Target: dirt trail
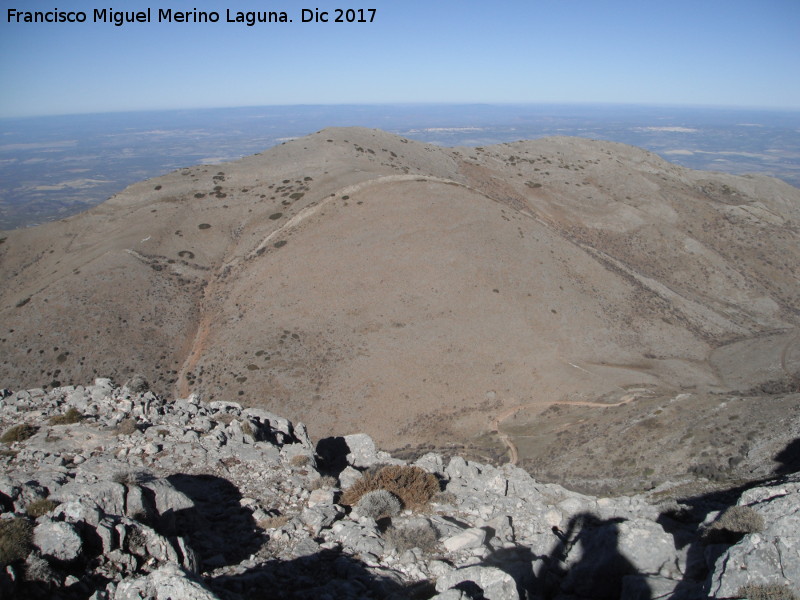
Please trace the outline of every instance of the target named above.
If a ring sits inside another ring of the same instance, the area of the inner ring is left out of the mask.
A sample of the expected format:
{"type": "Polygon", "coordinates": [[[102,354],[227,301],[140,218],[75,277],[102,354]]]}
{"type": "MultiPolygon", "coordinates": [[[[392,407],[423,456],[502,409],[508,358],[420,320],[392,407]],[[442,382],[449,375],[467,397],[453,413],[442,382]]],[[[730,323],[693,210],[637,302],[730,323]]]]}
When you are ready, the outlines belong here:
{"type": "Polygon", "coordinates": [[[790,379],[792,379],[798,386],[799,391],[800,389],[800,376],[797,374],[790,371],[787,365],[787,357],[791,348],[795,343],[800,344],[800,329],[796,329],[795,335],[788,340],[781,353],[780,361],[780,365],[782,369],[790,379]]]}
{"type": "Polygon", "coordinates": [[[493,430],[508,449],[509,455],[509,463],[515,466],[518,464],[519,456],[516,446],[510,438],[510,436],[499,429],[502,422],[519,412],[528,408],[537,407],[548,407],[554,405],[581,406],[600,408],[607,408],[618,407],[629,403],[638,397],[638,393],[630,393],[623,396],[619,402],[608,404],[602,404],[593,402],[581,401],[558,401],[552,402],[544,401],[522,404],[511,408],[497,416],[493,421],[493,430]]]}

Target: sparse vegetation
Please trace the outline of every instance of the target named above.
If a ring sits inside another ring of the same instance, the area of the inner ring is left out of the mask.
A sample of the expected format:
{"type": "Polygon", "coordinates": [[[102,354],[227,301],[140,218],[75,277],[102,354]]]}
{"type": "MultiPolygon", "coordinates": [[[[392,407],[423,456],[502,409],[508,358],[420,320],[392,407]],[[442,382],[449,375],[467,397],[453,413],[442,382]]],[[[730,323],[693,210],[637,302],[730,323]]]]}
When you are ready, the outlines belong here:
{"type": "Polygon", "coordinates": [[[289,522],[289,515],[275,515],[259,521],[258,524],[262,529],[277,529],[285,525],[289,522]]]}
{"type": "Polygon", "coordinates": [[[318,489],[329,489],[337,487],[338,481],[334,476],[326,475],[312,480],[308,483],[307,490],[312,491],[318,489]]]}
{"type": "Polygon", "coordinates": [[[152,476],[147,471],[137,471],[134,470],[130,471],[120,471],[115,473],[112,478],[113,481],[124,485],[135,486],[143,483],[152,478],[152,476]]]}
{"type": "Polygon", "coordinates": [[[368,491],[360,498],[356,505],[360,514],[367,516],[376,520],[383,517],[390,517],[395,516],[400,513],[401,507],[400,501],[394,494],[383,489],[368,491]]]}
{"type": "Polygon", "coordinates": [[[0,442],[9,444],[16,442],[23,441],[33,436],[38,431],[37,427],[27,424],[19,424],[6,430],[0,438],[0,442]]]}
{"type": "Polygon", "coordinates": [[[455,505],[457,502],[457,497],[452,492],[444,491],[440,491],[435,494],[431,499],[431,501],[440,504],[448,504],[455,505]]]}
{"type": "Polygon", "coordinates": [[[749,600],[796,600],[797,596],[786,586],[779,584],[773,584],[761,585],[749,584],[739,588],[737,592],[737,598],[745,598],[749,600]]]}
{"type": "Polygon", "coordinates": [[[131,435],[138,431],[138,426],[136,420],[132,418],[125,418],[119,422],[115,429],[118,435],[131,435]]]}
{"type": "Polygon", "coordinates": [[[433,475],[416,466],[387,465],[374,472],[368,472],[360,479],[343,493],[340,503],[351,506],[355,505],[363,495],[371,491],[382,489],[392,493],[400,499],[404,507],[411,509],[418,509],[426,505],[435,494],[441,490],[438,479],[433,475]]]}
{"type": "Polygon", "coordinates": [[[738,542],[745,534],[761,532],[764,527],[764,519],[756,510],[749,506],[732,506],[723,512],[716,521],[711,524],[703,533],[702,538],[706,543],[727,543],[732,544],[738,542]]]}
{"type": "Polygon", "coordinates": [[[297,467],[303,467],[308,465],[311,461],[310,457],[303,454],[299,454],[292,457],[289,462],[292,466],[297,467]]]}
{"type": "Polygon", "coordinates": [[[49,420],[50,425],[55,425],[74,424],[80,422],[83,418],[83,414],[74,407],[70,407],[64,414],[52,416],[49,420]]]}
{"type": "Polygon", "coordinates": [[[50,512],[58,506],[58,503],[46,498],[39,498],[29,503],[25,509],[28,515],[33,518],[37,518],[50,512]]]}
{"type": "Polygon", "coordinates": [[[149,384],[144,376],[136,373],[125,385],[130,391],[136,394],[140,394],[145,392],[149,390],[149,384]]]}
{"type": "Polygon", "coordinates": [[[25,518],[14,518],[6,520],[0,520],[0,565],[4,566],[14,561],[24,559],[29,553],[32,547],[32,526],[29,520],[25,518]]]}
{"type": "Polygon", "coordinates": [[[399,552],[404,552],[413,548],[418,548],[424,552],[429,553],[435,551],[438,543],[438,537],[436,531],[427,520],[411,523],[398,527],[391,527],[385,532],[384,537],[388,543],[392,546],[399,552]]]}

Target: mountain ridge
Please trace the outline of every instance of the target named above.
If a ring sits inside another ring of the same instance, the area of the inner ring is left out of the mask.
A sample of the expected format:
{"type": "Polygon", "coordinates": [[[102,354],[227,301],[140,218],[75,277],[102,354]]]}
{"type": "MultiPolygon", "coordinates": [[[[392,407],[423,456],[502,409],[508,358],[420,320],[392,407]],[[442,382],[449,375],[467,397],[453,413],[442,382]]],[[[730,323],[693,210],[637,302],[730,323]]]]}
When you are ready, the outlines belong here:
{"type": "MultiPolygon", "coordinates": [[[[715,402],[711,396],[775,384],[793,402],[800,355],[795,335],[800,314],[798,231],[800,191],[774,179],[695,172],[673,165],[646,151],[614,143],[573,138],[552,138],[480,148],[443,148],[361,128],[331,128],[225,165],[191,167],[134,185],[99,206],[58,223],[7,234],[0,255],[2,321],[9,325],[0,338],[5,356],[0,375],[8,387],[33,386],[46,377],[59,384],[106,374],[119,379],[141,371],[157,390],[258,404],[308,423],[314,436],[365,430],[384,447],[467,444],[480,455],[502,460],[505,433],[492,428],[495,417],[524,404],[539,407],[516,412],[513,421],[537,422],[547,406],[572,402],[615,403],[630,392],[638,395],[634,405],[662,411],[682,392],[715,402]]],[[[522,463],[538,456],[542,449],[522,448],[522,463]]],[[[515,425],[520,441],[530,434],[515,425]]],[[[764,410],[756,400],[748,410],[764,410]]]]}

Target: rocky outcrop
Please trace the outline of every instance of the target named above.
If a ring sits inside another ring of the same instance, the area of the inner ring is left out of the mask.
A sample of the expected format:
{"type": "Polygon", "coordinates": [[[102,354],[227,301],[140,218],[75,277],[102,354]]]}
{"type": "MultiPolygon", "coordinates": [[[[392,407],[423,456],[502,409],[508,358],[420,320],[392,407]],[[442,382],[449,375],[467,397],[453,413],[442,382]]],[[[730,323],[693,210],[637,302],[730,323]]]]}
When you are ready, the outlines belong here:
{"type": "Polygon", "coordinates": [[[539,598],[735,598],[750,586],[778,586],[800,593],[800,478],[793,475],[718,496],[663,499],[657,491],[649,496],[597,498],[534,480],[528,473],[510,464],[499,467],[429,453],[412,464],[439,478],[441,491],[415,511],[393,499],[342,505],[342,491],[383,465],[409,465],[377,449],[369,436],[353,435],[312,444],[305,429],[271,413],[228,402],[204,402],[195,396],[168,402],[138,385],[118,387],[100,378],[92,386],[20,391],[0,399],[0,418],[6,442],[0,453],[0,548],[2,597],[126,599],[240,599],[266,594],[270,598],[436,598],[440,600],[539,598]],[[733,503],[752,520],[738,531],[723,511],[733,503]]]}

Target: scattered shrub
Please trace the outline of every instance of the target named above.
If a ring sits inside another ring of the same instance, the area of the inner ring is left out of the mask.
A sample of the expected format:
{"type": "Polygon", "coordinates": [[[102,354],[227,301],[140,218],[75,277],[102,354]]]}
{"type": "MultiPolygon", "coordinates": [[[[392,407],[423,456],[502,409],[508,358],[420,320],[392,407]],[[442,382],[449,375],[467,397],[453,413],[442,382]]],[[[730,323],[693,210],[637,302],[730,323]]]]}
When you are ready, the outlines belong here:
{"type": "Polygon", "coordinates": [[[135,419],[130,417],[124,419],[119,422],[115,429],[118,435],[131,435],[138,431],[138,427],[137,423],[135,419]]]}
{"type": "Polygon", "coordinates": [[[435,494],[430,501],[440,504],[447,504],[454,505],[457,503],[457,499],[456,495],[451,492],[445,491],[440,491],[435,494]]]}
{"type": "Polygon", "coordinates": [[[303,467],[308,465],[311,461],[310,457],[303,454],[299,454],[292,457],[289,461],[292,466],[299,467],[303,467]]]}
{"type": "Polygon", "coordinates": [[[135,374],[129,381],[125,383],[125,387],[127,387],[132,393],[139,394],[147,392],[149,389],[149,384],[145,377],[139,374],[135,374]]]}
{"type": "Polygon", "coordinates": [[[83,418],[83,414],[74,407],[70,407],[64,414],[52,416],[49,420],[49,424],[56,425],[72,424],[80,422],[83,418]]]}
{"type": "Polygon", "coordinates": [[[392,527],[386,530],[384,537],[389,544],[399,552],[404,552],[413,548],[418,548],[424,552],[431,552],[435,551],[438,543],[438,536],[436,531],[428,521],[422,521],[418,522],[410,523],[400,527],[392,527]]]}
{"type": "Polygon", "coordinates": [[[365,493],[359,500],[356,505],[360,514],[367,516],[376,520],[383,517],[390,517],[398,515],[401,509],[401,504],[399,499],[393,494],[383,489],[379,489],[365,493]]]}
{"type": "MultiPolygon", "coordinates": [[[[146,547],[147,545],[147,537],[140,528],[136,527],[128,530],[125,539],[126,545],[129,551],[135,554],[140,554],[143,550],[146,555],[147,553],[146,547]]],[[[134,515],[134,520],[135,520],[146,525],[146,517],[143,521],[141,512],[134,515]]]]}
{"type": "Polygon", "coordinates": [[[37,518],[50,512],[58,506],[58,503],[46,498],[39,498],[29,503],[25,509],[28,515],[33,518],[37,518]]]}
{"type": "Polygon", "coordinates": [[[118,471],[113,475],[112,480],[117,483],[133,486],[140,485],[147,481],[152,480],[153,476],[149,473],[145,471],[118,471]]]}
{"type": "Polygon", "coordinates": [[[389,465],[381,468],[375,472],[367,472],[354,484],[343,493],[340,503],[351,506],[356,504],[365,493],[375,490],[383,489],[392,493],[400,499],[404,507],[412,509],[421,508],[440,490],[438,479],[433,475],[416,466],[389,465]]]}
{"type": "Polygon", "coordinates": [[[275,516],[271,516],[265,519],[259,520],[258,525],[263,529],[277,529],[287,524],[289,520],[289,516],[285,515],[277,515],[275,516]]]}
{"type": "Polygon", "coordinates": [[[38,428],[34,426],[26,424],[19,424],[6,430],[0,438],[0,442],[7,443],[8,444],[19,441],[23,441],[33,436],[38,430],[38,428]]]}
{"type": "Polygon", "coordinates": [[[329,489],[337,487],[338,482],[337,478],[329,475],[327,475],[314,479],[312,479],[309,483],[307,487],[309,491],[326,488],[329,489]]]}
{"type": "Polygon", "coordinates": [[[0,565],[4,566],[11,562],[25,558],[29,553],[32,547],[32,526],[28,519],[22,518],[15,518],[7,520],[0,520],[0,565]]]}
{"type": "Polygon", "coordinates": [[[785,586],[778,584],[761,585],[749,584],[739,588],[737,592],[737,598],[746,598],[749,600],[798,600],[792,591],[785,586]]]}
{"type": "Polygon", "coordinates": [[[702,534],[702,539],[708,543],[721,543],[734,544],[741,540],[745,534],[761,532],[764,527],[764,521],[762,516],[750,506],[732,506],[725,510],[716,521],[711,524],[702,534]]]}
{"type": "Polygon", "coordinates": [[[31,552],[28,556],[25,563],[24,576],[25,580],[29,582],[39,582],[50,585],[57,585],[60,581],[60,577],[47,561],[40,556],[35,552],[31,552]]]}

